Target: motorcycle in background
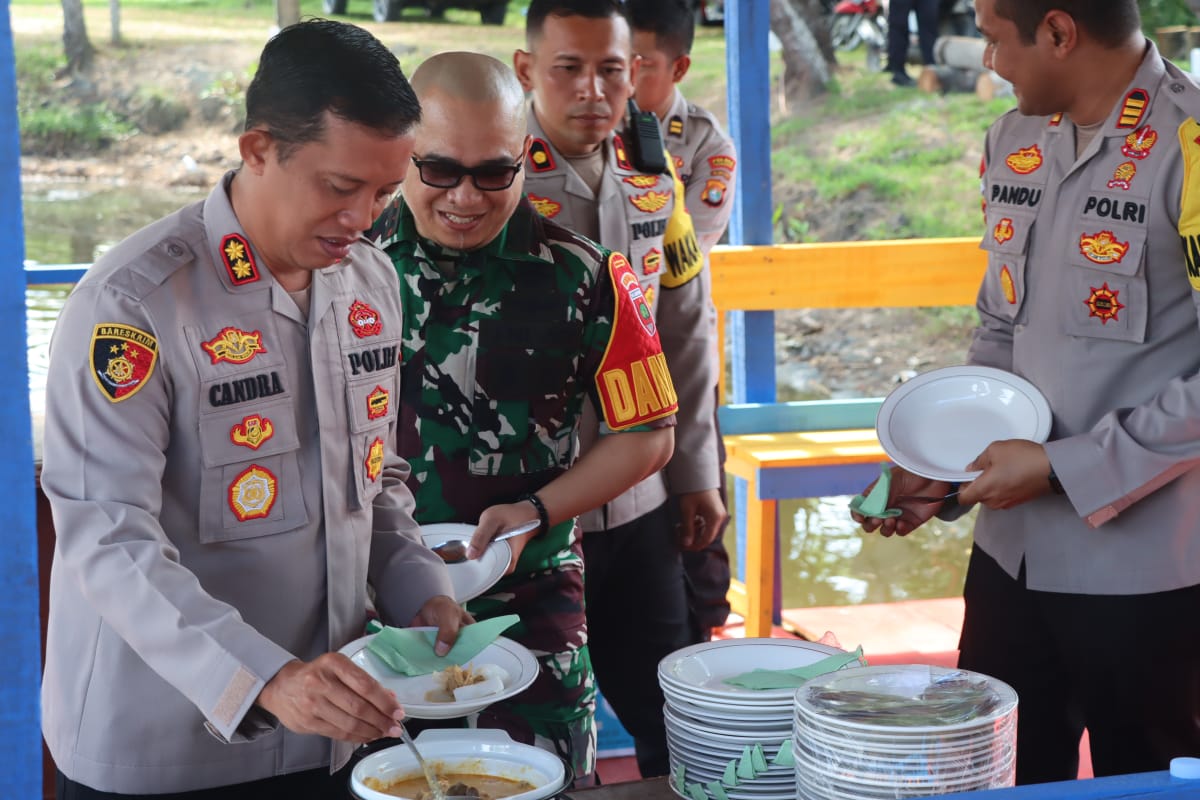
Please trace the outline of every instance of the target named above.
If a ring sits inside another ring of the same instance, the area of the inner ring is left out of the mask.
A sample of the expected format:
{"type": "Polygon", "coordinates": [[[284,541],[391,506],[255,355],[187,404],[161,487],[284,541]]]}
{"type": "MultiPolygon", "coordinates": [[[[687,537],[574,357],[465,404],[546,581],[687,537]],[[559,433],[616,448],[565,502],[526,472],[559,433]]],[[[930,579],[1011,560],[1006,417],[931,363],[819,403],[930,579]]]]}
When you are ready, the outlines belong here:
{"type": "Polygon", "coordinates": [[[835,0],[830,9],[830,34],[833,47],[838,50],[852,50],[863,44],[867,49],[867,70],[878,71],[881,67],[882,54],[886,50],[887,36],[887,25],[886,12],[879,0],[835,0]]]}

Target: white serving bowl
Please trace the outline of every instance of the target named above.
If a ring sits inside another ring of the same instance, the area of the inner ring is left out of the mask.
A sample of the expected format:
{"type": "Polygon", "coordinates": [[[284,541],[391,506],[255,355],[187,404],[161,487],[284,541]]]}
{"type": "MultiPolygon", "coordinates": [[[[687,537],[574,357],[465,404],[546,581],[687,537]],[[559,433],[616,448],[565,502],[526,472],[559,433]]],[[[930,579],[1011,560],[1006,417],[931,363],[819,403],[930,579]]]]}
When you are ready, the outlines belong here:
{"type": "MultiPolygon", "coordinates": [[[[458,730],[433,729],[424,731],[414,739],[424,759],[435,771],[489,775],[530,782],[535,789],[511,796],[508,800],[545,800],[565,789],[568,778],[563,761],[556,755],[540,748],[514,742],[504,731],[488,729],[468,729],[458,730]]],[[[387,782],[420,774],[420,769],[410,747],[402,744],[381,750],[366,757],[355,766],[351,775],[351,790],[361,800],[398,800],[393,796],[367,787],[364,780],[368,777],[387,782]]]]}

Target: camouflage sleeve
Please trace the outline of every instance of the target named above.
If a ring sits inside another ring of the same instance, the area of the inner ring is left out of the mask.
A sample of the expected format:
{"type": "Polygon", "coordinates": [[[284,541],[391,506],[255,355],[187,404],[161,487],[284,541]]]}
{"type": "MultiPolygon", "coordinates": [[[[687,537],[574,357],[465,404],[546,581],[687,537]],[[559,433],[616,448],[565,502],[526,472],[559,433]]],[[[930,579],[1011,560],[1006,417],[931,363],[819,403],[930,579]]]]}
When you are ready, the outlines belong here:
{"type": "Polygon", "coordinates": [[[732,210],[732,198],[735,186],[736,157],[733,142],[718,129],[712,129],[697,151],[692,164],[692,171],[686,182],[686,205],[691,214],[698,241],[702,251],[707,254],[720,239],[728,225],[732,210]]]}
{"type": "Polygon", "coordinates": [[[594,314],[586,334],[588,351],[584,366],[585,374],[591,377],[589,394],[601,420],[601,433],[650,430],[673,425],[678,405],[674,387],[659,340],[655,320],[643,295],[636,275],[623,255],[610,252],[598,274],[593,301],[594,314]]]}

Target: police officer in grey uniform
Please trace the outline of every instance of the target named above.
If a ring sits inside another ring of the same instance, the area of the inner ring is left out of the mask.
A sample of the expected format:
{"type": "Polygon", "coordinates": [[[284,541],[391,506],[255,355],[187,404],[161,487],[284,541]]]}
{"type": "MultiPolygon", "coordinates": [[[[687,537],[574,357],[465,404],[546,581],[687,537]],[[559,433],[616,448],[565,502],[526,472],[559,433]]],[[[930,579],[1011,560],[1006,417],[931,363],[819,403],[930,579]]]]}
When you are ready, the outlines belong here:
{"type": "MultiPolygon", "coordinates": [[[[971,363],[1011,370],[1040,388],[1054,413],[1050,440],[1044,445],[1021,440],[995,441],[966,469],[983,471],[958,497],[962,505],[981,504],[964,592],[966,608],[959,664],[1010,682],[1020,695],[1016,780],[1029,783],[1075,778],[1081,732],[1088,729],[1094,771],[1097,776],[1167,769],[1171,757],[1200,753],[1200,641],[1194,623],[1200,604],[1200,284],[1200,86],[1159,54],[1141,32],[1136,0],[1076,3],[1071,13],[1047,3],[976,0],[978,27],[989,43],[984,64],[1013,83],[1019,107],[996,121],[987,135],[983,181],[988,267],[976,304],[981,318],[968,355],[971,363]]],[[[893,469],[893,495],[944,495],[951,486],[893,469]]],[[[903,517],[882,522],[882,532],[906,534],[940,508],[902,504],[903,517]]]]}
{"type": "MultiPolygon", "coordinates": [[[[627,7],[632,30],[634,51],[639,59],[635,97],[640,108],[655,113],[674,166],[685,188],[686,206],[696,229],[697,240],[707,263],[711,249],[722,237],[730,220],[737,159],[734,144],[711,112],[688,101],[677,86],[691,67],[690,53],[694,39],[695,17],[690,0],[629,0],[627,7]]],[[[684,543],[683,562],[688,591],[694,642],[710,640],[713,629],[724,625],[731,610],[727,597],[731,575],[722,527],[684,543]]],[[[724,447],[718,434],[718,478],[722,501],[725,505],[724,447]]],[[[711,296],[711,271],[706,268],[701,274],[707,298],[711,296]]],[[[709,305],[709,324],[716,328],[716,309],[709,305]]]]}
{"type": "MultiPolygon", "coordinates": [[[[514,69],[531,98],[529,130],[533,138],[527,160],[526,195],[545,217],[627,255],[654,315],[679,400],[675,453],[665,470],[582,519],[590,649],[599,686],[634,737],[643,776],[663,774],[668,770],[661,693],[655,672],[660,658],[690,642],[687,605],[678,541],[701,530],[717,530],[727,517],[718,493],[717,438],[714,424],[715,340],[708,318],[709,300],[702,277],[704,262],[682,200],[683,186],[669,161],[667,172],[657,173],[637,167],[632,133],[623,123],[626,102],[632,93],[633,69],[629,26],[620,3],[609,0],[533,0],[527,16],[527,50],[515,53],[514,69]],[[675,531],[666,504],[668,493],[679,498],[683,530],[675,531]]],[[[594,410],[587,411],[581,429],[582,447],[592,446],[598,429],[594,410]]]]}
{"type": "Polygon", "coordinates": [[[242,168],[227,175],[206,199],[131,235],[97,262],[67,299],[54,335],[48,380],[43,480],[57,531],[42,700],[44,736],[57,765],[59,799],[140,796],[330,798],[344,793],[345,775],[330,778],[356,744],[399,733],[400,708],[394,696],[337,650],[363,633],[369,581],[382,617],[393,624],[437,624],[443,650],[468,618],[454,602],[445,568],[417,537],[405,463],[394,454],[401,313],[396,278],[386,258],[360,235],[397,188],[408,163],[419,106],[393,55],[369,33],[342,23],[312,21],[287,28],[266,46],[247,96],[247,130],[239,139],[242,168]]]}

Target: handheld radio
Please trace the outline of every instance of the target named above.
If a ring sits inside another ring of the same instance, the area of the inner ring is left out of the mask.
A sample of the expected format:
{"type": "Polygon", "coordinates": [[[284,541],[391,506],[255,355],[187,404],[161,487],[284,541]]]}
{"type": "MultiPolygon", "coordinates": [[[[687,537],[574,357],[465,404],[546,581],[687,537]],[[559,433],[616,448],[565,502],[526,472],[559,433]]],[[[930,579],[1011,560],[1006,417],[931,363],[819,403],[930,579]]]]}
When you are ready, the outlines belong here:
{"type": "Polygon", "coordinates": [[[627,105],[630,121],[631,142],[630,147],[634,166],[641,171],[653,174],[666,173],[667,167],[664,152],[664,146],[657,118],[654,113],[641,111],[631,96],[627,105]]]}

